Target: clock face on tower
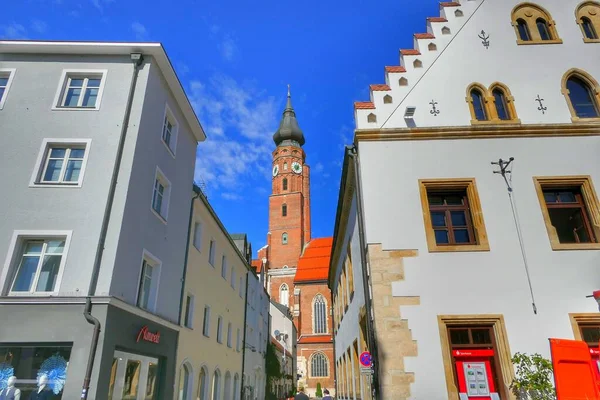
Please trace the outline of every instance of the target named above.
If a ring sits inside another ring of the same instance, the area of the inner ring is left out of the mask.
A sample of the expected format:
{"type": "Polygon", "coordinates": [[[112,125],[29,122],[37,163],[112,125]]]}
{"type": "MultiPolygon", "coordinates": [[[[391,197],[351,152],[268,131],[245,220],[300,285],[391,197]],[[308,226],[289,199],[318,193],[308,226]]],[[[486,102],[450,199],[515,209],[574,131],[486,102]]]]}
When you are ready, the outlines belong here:
{"type": "Polygon", "coordinates": [[[279,171],[279,166],[277,165],[276,164],[273,168],[272,173],[273,177],[277,176],[279,171]]]}
{"type": "Polygon", "coordinates": [[[292,171],[297,174],[300,174],[302,171],[302,166],[298,162],[294,162],[293,164],[292,162],[292,171]]]}

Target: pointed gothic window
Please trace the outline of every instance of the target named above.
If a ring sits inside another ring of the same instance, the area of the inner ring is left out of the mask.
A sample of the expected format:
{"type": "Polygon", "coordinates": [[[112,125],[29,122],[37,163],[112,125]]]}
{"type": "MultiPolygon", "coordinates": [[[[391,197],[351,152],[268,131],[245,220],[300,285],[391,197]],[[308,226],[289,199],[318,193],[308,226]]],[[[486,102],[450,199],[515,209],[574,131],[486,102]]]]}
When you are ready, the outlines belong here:
{"type": "Polygon", "coordinates": [[[321,352],[317,352],[312,355],[311,362],[311,377],[325,377],[329,376],[328,367],[328,360],[325,354],[321,352]]]}
{"type": "Polygon", "coordinates": [[[326,312],[327,306],[324,297],[320,294],[314,297],[313,306],[313,330],[315,334],[323,334],[327,333],[327,319],[326,312]]]}
{"type": "Polygon", "coordinates": [[[284,245],[288,244],[288,235],[287,233],[283,233],[282,236],[282,244],[284,245]]]}
{"type": "Polygon", "coordinates": [[[473,110],[475,119],[479,121],[484,121],[489,119],[488,116],[485,104],[485,100],[484,93],[480,90],[476,88],[473,88],[470,93],[472,105],[473,110]]]}
{"type": "Polygon", "coordinates": [[[573,118],[577,119],[600,118],[600,87],[594,79],[583,71],[573,70],[566,74],[566,79],[563,79],[563,92],[566,96],[573,118]]]}
{"type": "Polygon", "coordinates": [[[280,286],[280,294],[279,300],[280,298],[280,304],[287,306],[289,305],[289,290],[288,286],[285,283],[280,286]]]}
{"type": "Polygon", "coordinates": [[[555,24],[550,14],[544,9],[536,4],[528,3],[522,3],[514,8],[512,12],[512,25],[514,26],[517,37],[517,44],[563,43],[558,36],[555,24]]]}
{"type": "Polygon", "coordinates": [[[284,204],[282,206],[282,216],[285,217],[287,216],[287,206],[288,205],[284,204]]]}
{"type": "Polygon", "coordinates": [[[600,3],[595,1],[586,1],[579,5],[576,12],[577,22],[581,27],[584,38],[584,42],[599,42],[600,38],[598,35],[600,31],[600,3]]]}
{"type": "Polygon", "coordinates": [[[288,182],[287,178],[284,178],[282,182],[282,186],[284,191],[287,190],[288,190],[288,182]]]}

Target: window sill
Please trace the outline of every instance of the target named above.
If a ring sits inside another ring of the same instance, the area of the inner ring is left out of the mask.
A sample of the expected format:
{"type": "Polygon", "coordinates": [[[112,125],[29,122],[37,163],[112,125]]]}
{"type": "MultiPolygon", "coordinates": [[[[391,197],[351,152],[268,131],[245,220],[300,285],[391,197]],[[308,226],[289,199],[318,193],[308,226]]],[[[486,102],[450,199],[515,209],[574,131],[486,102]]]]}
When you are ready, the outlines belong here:
{"type": "Polygon", "coordinates": [[[158,213],[151,207],[151,210],[154,215],[165,225],[167,225],[167,221],[162,215],[158,213]]]}
{"type": "Polygon", "coordinates": [[[82,186],[82,182],[75,183],[71,184],[63,183],[48,183],[36,182],[31,184],[30,183],[29,187],[34,188],[81,188],[82,186]]]}
{"type": "Polygon", "coordinates": [[[532,41],[527,41],[517,40],[517,44],[520,45],[536,45],[557,44],[561,44],[563,43],[562,39],[554,39],[550,40],[546,40],[532,41]]]}
{"type": "Polygon", "coordinates": [[[475,245],[455,245],[441,246],[437,245],[429,247],[429,252],[433,253],[437,252],[441,253],[446,252],[476,252],[491,251],[488,243],[485,244],[475,245]]]}
{"type": "Polygon", "coordinates": [[[62,107],[55,106],[51,107],[52,111],[99,111],[100,107],[99,106],[93,107],[62,107]]]}
{"type": "Polygon", "coordinates": [[[493,119],[495,120],[471,120],[471,124],[474,125],[518,125],[522,124],[520,119],[507,120],[493,119]]]}
{"type": "Polygon", "coordinates": [[[161,138],[161,141],[166,148],[169,153],[173,158],[174,159],[176,158],[175,153],[165,141],[161,138]]]}
{"type": "Polygon", "coordinates": [[[596,123],[600,122],[600,117],[584,118],[573,116],[571,118],[572,122],[581,123],[596,123]]]}
{"type": "Polygon", "coordinates": [[[7,296],[14,297],[52,297],[56,296],[60,293],[56,291],[54,292],[16,292],[10,291],[7,296]]]}
{"type": "Polygon", "coordinates": [[[551,241],[552,250],[557,251],[582,250],[600,250],[600,243],[556,243],[551,241]]]}
{"type": "Polygon", "coordinates": [[[583,41],[586,43],[600,43],[600,39],[595,39],[583,38],[583,41]]]}

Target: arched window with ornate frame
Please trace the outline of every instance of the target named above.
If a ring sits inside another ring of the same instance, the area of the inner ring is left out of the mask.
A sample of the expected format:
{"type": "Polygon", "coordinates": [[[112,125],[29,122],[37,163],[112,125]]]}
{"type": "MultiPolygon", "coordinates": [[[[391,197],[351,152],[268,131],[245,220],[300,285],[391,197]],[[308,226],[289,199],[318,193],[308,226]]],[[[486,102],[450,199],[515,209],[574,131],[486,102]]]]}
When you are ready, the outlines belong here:
{"type": "Polygon", "coordinates": [[[521,45],[526,44],[558,44],[562,42],[556,29],[556,24],[549,12],[540,6],[532,3],[522,3],[513,8],[511,16],[512,22],[517,38],[517,43],[521,45]]]}
{"type": "Polygon", "coordinates": [[[279,292],[279,303],[285,306],[289,306],[289,289],[287,284],[283,283],[280,287],[279,292]]]}
{"type": "Polygon", "coordinates": [[[576,10],[576,19],[582,31],[584,43],[600,43],[600,3],[596,1],[585,1],[578,6],[576,10]]]}
{"type": "Polygon", "coordinates": [[[313,333],[318,334],[326,334],[328,329],[327,328],[327,304],[325,299],[323,295],[317,294],[313,301],[313,333]]]}
{"type": "Polygon", "coordinates": [[[317,377],[329,377],[329,362],[326,355],[321,352],[316,352],[311,356],[310,365],[311,365],[310,376],[314,378],[317,377]]]}
{"type": "Polygon", "coordinates": [[[567,102],[572,118],[572,122],[595,120],[600,120],[600,86],[594,78],[586,72],[578,69],[571,69],[564,74],[562,81],[562,92],[567,102]]]}
{"type": "Polygon", "coordinates": [[[515,124],[520,124],[514,103],[514,98],[507,86],[499,82],[494,82],[488,89],[478,83],[474,83],[468,86],[466,100],[469,106],[471,117],[471,124],[500,124],[504,123],[515,124]]]}

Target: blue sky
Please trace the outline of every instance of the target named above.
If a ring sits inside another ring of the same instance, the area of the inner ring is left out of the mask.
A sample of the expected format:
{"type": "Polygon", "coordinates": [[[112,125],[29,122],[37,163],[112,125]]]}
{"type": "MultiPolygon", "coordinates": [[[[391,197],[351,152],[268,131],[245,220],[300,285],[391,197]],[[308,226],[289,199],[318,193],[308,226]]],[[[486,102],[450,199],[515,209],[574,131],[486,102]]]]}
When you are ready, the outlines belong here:
{"type": "Polygon", "coordinates": [[[268,196],[271,190],[271,167],[272,135],[276,129],[285,104],[286,84],[291,84],[293,104],[306,139],[307,163],[311,166],[312,230],[313,237],[331,236],[333,231],[344,144],[351,144],[354,126],[352,102],[369,100],[368,84],[384,83],[384,65],[399,65],[399,48],[412,48],[412,34],[426,32],[425,17],[439,15],[438,2],[431,0],[271,1],[212,1],[182,0],[170,2],[151,0],[21,0],[3,2],[3,16],[0,25],[0,37],[6,39],[83,40],[112,41],[154,41],[163,43],[210,139],[198,147],[196,178],[206,182],[209,199],[230,233],[247,232],[255,251],[265,244],[268,227],[268,196]]]}

